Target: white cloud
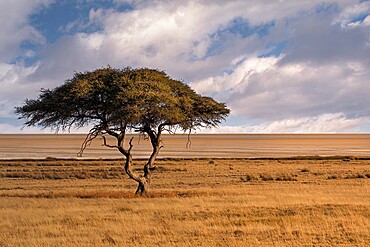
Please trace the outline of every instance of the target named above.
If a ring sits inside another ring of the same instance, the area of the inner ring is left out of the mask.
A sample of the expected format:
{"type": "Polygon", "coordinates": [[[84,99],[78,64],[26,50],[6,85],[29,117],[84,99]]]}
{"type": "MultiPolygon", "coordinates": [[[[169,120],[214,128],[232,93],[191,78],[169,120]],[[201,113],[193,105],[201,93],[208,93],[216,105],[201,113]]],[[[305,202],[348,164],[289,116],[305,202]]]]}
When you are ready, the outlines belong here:
{"type": "Polygon", "coordinates": [[[79,128],[73,128],[65,130],[59,130],[57,133],[55,129],[47,128],[43,128],[34,126],[30,127],[16,124],[1,123],[0,121],[0,134],[32,134],[34,133],[51,134],[59,133],[64,134],[85,134],[89,133],[89,132],[92,127],[93,126],[87,126],[79,128]]]}
{"type": "Polygon", "coordinates": [[[370,26],[370,15],[367,16],[361,21],[352,22],[347,25],[347,27],[351,27],[354,28],[364,26],[370,26]]]}
{"type": "MultiPolygon", "coordinates": [[[[311,13],[316,5],[322,2],[321,0],[307,1],[303,2],[291,1],[282,2],[274,1],[152,1],[118,1],[114,2],[134,5],[133,9],[122,12],[111,9],[91,9],[89,13],[89,21],[80,23],[76,19],[64,27],[68,30],[77,26],[83,29],[86,25],[99,26],[99,31],[95,32],[79,33],[61,39],[45,53],[45,59],[41,60],[40,72],[47,77],[60,78],[64,76],[71,75],[73,71],[91,69],[109,64],[113,66],[145,66],[163,69],[178,79],[192,80],[213,76],[228,68],[231,62],[240,56],[244,56],[264,51],[273,40],[263,40],[255,34],[246,37],[227,31],[237,17],[243,19],[252,27],[276,22],[274,35],[276,39],[284,39],[285,31],[278,27],[280,20],[283,24],[286,18],[298,18],[307,13],[311,13]]],[[[326,1],[330,3],[346,6],[349,1],[326,1]]]]}
{"type": "Polygon", "coordinates": [[[198,91],[226,102],[234,115],[244,115],[246,120],[251,119],[255,122],[265,121],[270,124],[252,127],[226,127],[231,130],[269,131],[285,124],[288,132],[295,129],[294,124],[305,126],[307,122],[318,125],[327,118],[341,130],[339,123],[346,124],[342,129],[356,128],[356,121],[370,115],[368,108],[370,100],[367,94],[370,90],[368,79],[370,75],[366,68],[370,67],[369,52],[369,16],[361,24],[362,28],[342,29],[333,24],[350,24],[353,19],[369,10],[369,3],[349,0],[331,1],[316,0],[312,1],[209,1],[126,1],[114,0],[118,4],[131,4],[133,8],[122,12],[112,9],[90,9],[88,20],[73,20],[65,25],[62,30],[78,32],[61,38],[45,47],[40,60],[28,67],[19,63],[11,64],[5,62],[19,56],[34,56],[33,51],[19,51],[20,44],[27,40],[42,44],[46,40],[28,21],[27,17],[50,1],[34,1],[0,1],[0,21],[6,25],[0,32],[0,51],[5,60],[0,62],[0,83],[5,89],[0,91],[1,116],[10,117],[13,105],[17,105],[26,98],[33,98],[41,87],[49,88],[58,85],[73,75],[74,71],[84,71],[109,64],[116,67],[129,66],[145,66],[163,69],[176,79],[183,79],[198,91]],[[268,23],[270,29],[260,36],[253,31],[247,35],[230,30],[238,19],[242,19],[250,30],[262,28],[268,23]],[[277,47],[276,42],[287,42],[282,55],[258,57],[272,51],[277,47]],[[329,11],[328,15],[323,15],[318,9],[332,6],[337,6],[329,11]],[[8,18],[5,12],[19,13],[5,22],[4,18],[8,18]],[[13,37],[6,37],[11,30],[15,30],[13,37]],[[97,31],[91,33],[91,27],[100,27],[97,31]]]}
{"type": "Polygon", "coordinates": [[[363,118],[349,119],[342,113],[335,113],[331,114],[323,114],[316,117],[293,118],[276,121],[269,123],[251,127],[252,132],[263,133],[287,133],[285,132],[294,133],[333,133],[348,132],[352,131],[370,120],[370,118],[363,118]]]}
{"type": "Polygon", "coordinates": [[[364,19],[363,24],[367,26],[370,26],[370,15],[369,15],[364,19]]]}
{"type": "MultiPolygon", "coordinates": [[[[253,56],[246,59],[242,62],[237,63],[236,67],[232,73],[224,73],[223,75],[214,77],[209,77],[203,80],[192,82],[188,84],[199,93],[204,94],[204,93],[211,94],[217,93],[220,94],[219,97],[223,97],[220,95],[225,95],[243,90],[246,86],[247,88],[249,82],[252,77],[258,74],[264,73],[272,69],[276,69],[276,63],[283,57],[270,57],[260,58],[253,56]]],[[[231,63],[235,63],[234,61],[231,63]]]]}
{"type": "Polygon", "coordinates": [[[356,4],[350,5],[344,8],[343,9],[340,13],[338,17],[333,20],[333,23],[338,23],[344,28],[348,27],[349,26],[354,26],[358,25],[362,23],[362,21],[355,21],[355,19],[365,14],[369,15],[370,9],[370,1],[363,1],[356,4]]]}
{"type": "Polygon", "coordinates": [[[40,89],[35,87],[40,85],[36,84],[31,85],[27,84],[27,77],[36,71],[38,66],[37,62],[29,67],[24,66],[21,62],[13,62],[19,58],[29,58],[35,56],[35,52],[33,50],[21,47],[23,42],[41,45],[46,43],[45,37],[30,23],[29,17],[34,13],[46,7],[51,1],[47,0],[37,0],[33,1],[23,0],[2,0],[0,3],[0,21],[1,25],[0,34],[0,84],[1,88],[0,93],[0,118],[13,116],[14,106],[22,98],[36,95],[33,92],[40,89]]]}
{"type": "MultiPolygon", "coordinates": [[[[252,125],[245,125],[233,126],[223,125],[217,128],[205,129],[201,129],[194,132],[197,133],[349,133],[359,129],[363,125],[370,121],[370,117],[364,117],[352,119],[347,118],[343,113],[335,113],[331,114],[324,114],[312,117],[294,118],[290,118],[282,120],[252,125]]],[[[44,133],[46,134],[55,133],[55,131],[47,128],[41,130],[36,127],[27,127],[23,128],[20,126],[0,123],[0,134],[19,134],[44,133]]],[[[88,133],[90,127],[84,127],[79,129],[71,129],[69,133],[79,133],[83,134],[88,133]]]]}
{"type": "MultiPolygon", "coordinates": [[[[252,27],[280,21],[284,22],[285,18],[298,18],[304,13],[311,13],[316,5],[323,2],[319,0],[309,1],[282,1],[263,1],[124,1],[114,1],[118,3],[132,4],[134,9],[122,12],[111,9],[92,9],[89,14],[89,25],[98,26],[102,29],[94,33],[79,34],[64,39],[63,52],[57,54],[53,52],[47,53],[49,59],[44,63],[47,68],[50,64],[63,65],[65,69],[72,70],[83,68],[87,69],[108,64],[115,66],[126,65],[156,67],[167,71],[176,77],[188,80],[203,78],[225,70],[235,58],[243,54],[257,53],[265,50],[270,41],[262,40],[255,34],[246,37],[227,31],[237,17],[243,19],[252,27]],[[80,62],[71,62],[70,57],[82,58],[80,62]],[[97,45],[91,46],[92,39],[97,45]],[[211,51],[216,48],[216,52],[211,51]]],[[[75,26],[85,26],[86,23],[78,23],[74,21],[65,27],[69,29],[75,26]]],[[[327,1],[333,4],[346,5],[348,1],[327,1]]],[[[62,49],[60,42],[51,49],[62,49]]],[[[281,37],[283,32],[276,31],[274,35],[281,37]]]]}
{"type": "Polygon", "coordinates": [[[255,57],[248,58],[234,69],[232,73],[209,78],[191,83],[191,85],[196,91],[213,95],[226,101],[231,108],[232,114],[248,116],[248,118],[268,121],[294,117],[310,116],[341,111],[345,114],[351,116],[365,116],[369,114],[368,107],[370,100],[367,95],[370,90],[370,84],[368,83],[369,73],[361,60],[342,63],[334,62],[319,66],[309,63],[299,63],[279,64],[284,56],[278,57],[259,58],[255,57]]]}
{"type": "Polygon", "coordinates": [[[264,123],[256,125],[234,126],[221,126],[220,128],[212,129],[202,129],[200,133],[346,133],[353,132],[354,129],[357,129],[370,121],[369,117],[358,118],[352,119],[347,118],[343,113],[334,113],[332,114],[324,114],[317,116],[312,117],[294,118],[290,118],[282,120],[264,123]]]}
{"type": "Polygon", "coordinates": [[[20,46],[23,41],[32,42],[39,44],[45,43],[45,37],[29,23],[29,16],[34,12],[47,5],[50,1],[48,0],[36,0],[32,1],[26,0],[2,0],[0,3],[0,21],[1,25],[0,34],[0,62],[7,62],[12,60],[20,53],[20,46]]]}
{"type": "Polygon", "coordinates": [[[38,83],[29,84],[27,77],[33,74],[36,70],[38,66],[36,63],[34,66],[28,67],[24,67],[23,65],[15,64],[0,63],[0,83],[1,87],[0,94],[0,102],[1,108],[0,113],[0,117],[7,117],[11,116],[14,109],[15,104],[23,100],[27,97],[34,97],[39,90],[42,84],[38,83]]]}
{"type": "Polygon", "coordinates": [[[49,129],[45,129],[39,130],[41,129],[36,127],[24,128],[23,130],[21,126],[0,123],[0,134],[26,134],[39,133],[43,133],[47,134],[54,133],[49,129]]]}
{"type": "Polygon", "coordinates": [[[0,94],[0,118],[17,118],[14,116],[15,106],[20,106],[26,98],[32,98],[36,97],[39,92],[40,88],[44,87],[47,85],[41,82],[35,83],[30,83],[28,77],[33,74],[36,70],[38,66],[37,64],[31,67],[25,67],[21,65],[0,63],[0,83],[1,87],[0,94]]]}

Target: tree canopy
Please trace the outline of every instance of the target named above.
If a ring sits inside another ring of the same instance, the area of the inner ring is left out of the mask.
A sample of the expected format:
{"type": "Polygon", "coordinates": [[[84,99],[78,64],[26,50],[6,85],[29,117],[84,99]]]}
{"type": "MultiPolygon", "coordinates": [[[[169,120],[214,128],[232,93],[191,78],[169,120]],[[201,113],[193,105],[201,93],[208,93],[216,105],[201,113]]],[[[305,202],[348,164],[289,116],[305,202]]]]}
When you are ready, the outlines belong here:
{"type": "Polygon", "coordinates": [[[25,125],[30,126],[34,125],[64,130],[74,127],[93,126],[82,146],[81,153],[89,142],[100,135],[104,137],[104,145],[113,148],[117,148],[126,158],[125,170],[130,177],[139,183],[138,193],[145,192],[145,185],[149,179],[149,170],[152,166],[161,146],[161,135],[164,130],[171,130],[178,128],[185,131],[203,127],[215,127],[225,119],[229,113],[229,109],[223,103],[219,103],[212,98],[202,96],[193,91],[189,86],[180,81],[170,78],[165,72],[154,69],[144,68],[133,69],[128,67],[121,69],[108,67],[82,73],[75,73],[72,79],[66,80],[64,84],[53,89],[42,89],[37,99],[26,100],[24,105],[16,108],[17,113],[26,120],[25,125]],[[131,157],[132,143],[129,141],[129,148],[125,148],[125,134],[128,129],[147,135],[151,142],[153,150],[148,162],[144,167],[144,176],[135,175],[130,168],[132,162],[131,157]],[[117,138],[117,145],[110,145],[106,143],[105,134],[117,138]]]}
{"type": "Polygon", "coordinates": [[[156,129],[160,126],[179,127],[183,130],[194,129],[200,127],[215,127],[228,115],[229,111],[223,103],[219,103],[209,97],[205,97],[196,93],[187,85],[180,81],[172,79],[163,72],[158,70],[145,68],[135,69],[128,68],[116,69],[108,67],[89,72],[75,73],[72,79],[68,80],[62,85],[53,89],[42,89],[38,99],[26,100],[25,105],[16,108],[16,112],[26,119],[26,126],[38,125],[44,127],[50,127],[58,129],[66,129],[72,126],[80,127],[92,125],[101,130],[111,129],[115,130],[124,127],[144,133],[147,127],[156,129]]]}

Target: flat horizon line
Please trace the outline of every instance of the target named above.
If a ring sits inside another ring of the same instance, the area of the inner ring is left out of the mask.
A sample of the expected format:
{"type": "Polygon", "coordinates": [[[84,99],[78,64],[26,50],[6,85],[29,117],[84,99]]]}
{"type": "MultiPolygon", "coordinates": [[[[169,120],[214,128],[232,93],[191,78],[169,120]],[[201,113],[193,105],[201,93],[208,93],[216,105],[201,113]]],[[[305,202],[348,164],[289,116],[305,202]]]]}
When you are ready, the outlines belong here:
{"type": "MultiPolygon", "coordinates": [[[[280,133],[192,133],[189,135],[370,135],[370,132],[358,133],[347,133],[349,132],[343,133],[334,133],[330,132],[316,133],[315,132],[311,133],[286,133],[282,132],[280,133]]],[[[89,133],[0,133],[0,135],[86,135],[89,133]]],[[[173,134],[169,133],[164,133],[161,135],[188,135],[188,133],[177,133],[173,134]]],[[[141,135],[138,133],[127,133],[127,135],[141,135]]]]}

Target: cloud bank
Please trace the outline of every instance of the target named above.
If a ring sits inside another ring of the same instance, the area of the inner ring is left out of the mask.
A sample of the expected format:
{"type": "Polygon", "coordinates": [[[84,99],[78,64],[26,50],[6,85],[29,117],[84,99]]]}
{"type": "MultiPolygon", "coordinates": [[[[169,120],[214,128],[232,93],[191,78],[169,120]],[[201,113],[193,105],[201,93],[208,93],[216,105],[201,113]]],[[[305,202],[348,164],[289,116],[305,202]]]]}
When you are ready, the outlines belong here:
{"type": "Polygon", "coordinates": [[[55,39],[51,39],[48,29],[39,28],[46,20],[41,18],[40,13],[47,13],[56,8],[62,9],[72,6],[52,1],[20,1],[1,1],[0,6],[2,23],[7,23],[0,31],[0,51],[3,55],[0,60],[0,133],[15,132],[21,123],[14,120],[13,108],[23,102],[25,98],[35,98],[40,88],[53,88],[72,76],[75,71],[85,71],[108,65],[114,66],[151,67],[162,69],[176,79],[182,79],[200,93],[211,96],[226,103],[232,110],[230,118],[217,132],[262,132],[267,133],[304,132],[370,132],[369,116],[370,90],[370,55],[370,2],[349,0],[279,1],[119,1],[80,1],[74,8],[85,14],[68,20],[53,30],[60,35],[55,39]],[[15,12],[20,14],[8,15],[15,12]]]}

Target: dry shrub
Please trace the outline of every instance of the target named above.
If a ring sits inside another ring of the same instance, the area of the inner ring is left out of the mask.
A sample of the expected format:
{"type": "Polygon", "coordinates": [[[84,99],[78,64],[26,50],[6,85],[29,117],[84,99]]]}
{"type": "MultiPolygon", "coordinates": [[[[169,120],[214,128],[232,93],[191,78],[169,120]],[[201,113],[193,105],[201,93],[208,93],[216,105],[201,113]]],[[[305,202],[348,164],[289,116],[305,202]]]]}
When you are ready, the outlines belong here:
{"type": "Polygon", "coordinates": [[[298,180],[289,175],[281,175],[277,177],[274,179],[277,181],[296,181],[298,180]]]}
{"type": "Polygon", "coordinates": [[[207,163],[210,164],[215,164],[215,161],[213,160],[211,160],[207,163]]]}
{"type": "Polygon", "coordinates": [[[112,237],[110,233],[106,232],[104,235],[103,239],[102,237],[102,242],[105,243],[109,244],[110,245],[115,245],[117,244],[113,237],[112,237]]]}
{"type": "Polygon", "coordinates": [[[347,176],[346,175],[345,179],[360,179],[367,178],[367,176],[362,174],[352,174],[347,176]]]}
{"type": "Polygon", "coordinates": [[[271,175],[267,174],[260,174],[260,179],[263,181],[273,181],[274,179],[271,175]]]}
{"type": "Polygon", "coordinates": [[[241,181],[246,182],[255,181],[259,179],[252,175],[248,174],[243,178],[242,176],[241,181]]]}

